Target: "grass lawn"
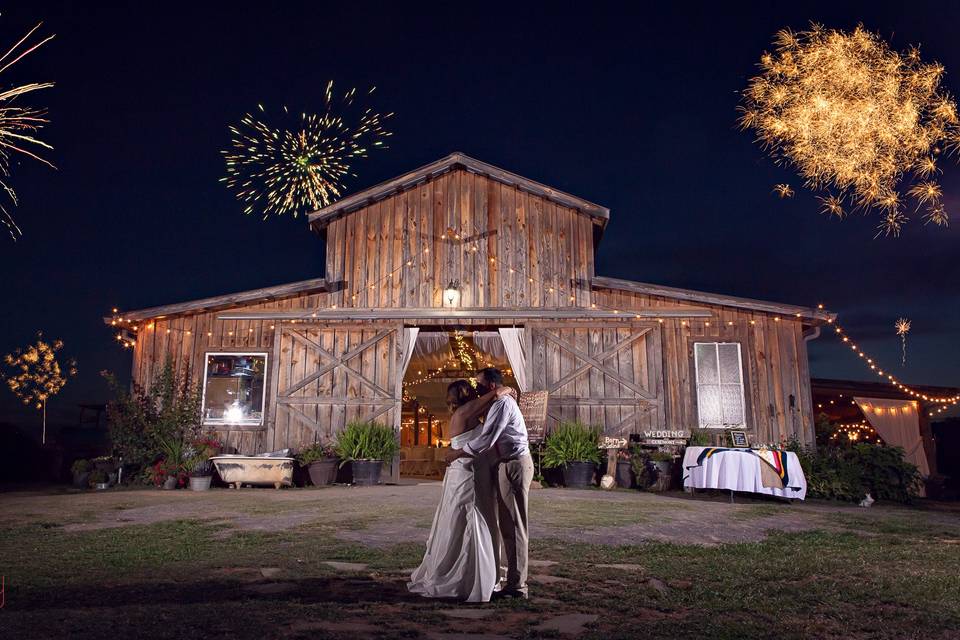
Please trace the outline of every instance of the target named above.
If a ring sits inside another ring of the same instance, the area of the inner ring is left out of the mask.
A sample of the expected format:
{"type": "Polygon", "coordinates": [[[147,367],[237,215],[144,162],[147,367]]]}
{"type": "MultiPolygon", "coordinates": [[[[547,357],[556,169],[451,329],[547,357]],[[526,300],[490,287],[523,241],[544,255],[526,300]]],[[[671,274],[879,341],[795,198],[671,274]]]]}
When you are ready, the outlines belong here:
{"type": "Polygon", "coordinates": [[[739,499],[733,506],[720,499],[619,492],[544,490],[532,494],[531,600],[469,606],[410,597],[404,588],[407,571],[419,563],[439,486],[356,489],[213,491],[201,494],[141,490],[77,494],[55,491],[34,494],[0,493],[0,571],[5,581],[5,608],[0,611],[0,638],[418,638],[490,640],[496,638],[960,638],[960,518],[957,510],[877,506],[868,510],[822,503],[795,505],[739,499]]]}

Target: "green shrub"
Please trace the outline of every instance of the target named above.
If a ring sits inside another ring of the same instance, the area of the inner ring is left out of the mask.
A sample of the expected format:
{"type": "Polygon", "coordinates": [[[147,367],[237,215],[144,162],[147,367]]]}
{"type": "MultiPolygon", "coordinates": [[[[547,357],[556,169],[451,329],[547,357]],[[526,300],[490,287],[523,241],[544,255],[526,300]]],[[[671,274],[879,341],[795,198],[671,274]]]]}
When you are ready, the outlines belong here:
{"type": "Polygon", "coordinates": [[[86,459],[77,459],[72,463],[71,468],[71,472],[75,475],[79,475],[87,472],[91,470],[92,466],[91,462],[86,459]]]}
{"type": "Polygon", "coordinates": [[[337,452],[335,447],[329,444],[318,442],[302,448],[296,457],[300,464],[304,466],[319,460],[338,458],[337,452]]]}
{"type": "Polygon", "coordinates": [[[201,394],[199,388],[191,379],[187,366],[180,377],[176,375],[172,358],[168,357],[149,390],[135,384],[130,392],[107,372],[102,372],[116,398],[106,405],[111,442],[115,455],[122,457],[124,465],[138,466],[143,470],[163,456],[176,465],[185,463],[184,448],[199,437],[202,429],[201,418],[201,394]]]}
{"type": "Polygon", "coordinates": [[[551,432],[546,439],[542,463],[544,467],[553,468],[564,466],[571,462],[592,462],[599,465],[601,459],[601,453],[598,444],[601,431],[600,427],[589,427],[578,422],[564,422],[551,432]]]}
{"type": "Polygon", "coordinates": [[[90,486],[93,486],[98,483],[104,483],[108,482],[109,478],[108,474],[102,470],[94,470],[90,475],[88,479],[90,486]]]}
{"type": "Polygon", "coordinates": [[[342,459],[341,466],[348,461],[359,460],[377,460],[386,461],[391,460],[399,451],[396,435],[393,429],[380,423],[361,421],[349,422],[346,427],[337,437],[335,448],[338,457],[342,459]]]}
{"type": "Polygon", "coordinates": [[[858,502],[869,492],[874,499],[908,503],[918,494],[922,481],[916,467],[905,460],[903,448],[861,443],[849,447],[822,446],[815,452],[792,439],[786,446],[787,450],[796,452],[807,480],[807,493],[812,497],[858,502]]]}

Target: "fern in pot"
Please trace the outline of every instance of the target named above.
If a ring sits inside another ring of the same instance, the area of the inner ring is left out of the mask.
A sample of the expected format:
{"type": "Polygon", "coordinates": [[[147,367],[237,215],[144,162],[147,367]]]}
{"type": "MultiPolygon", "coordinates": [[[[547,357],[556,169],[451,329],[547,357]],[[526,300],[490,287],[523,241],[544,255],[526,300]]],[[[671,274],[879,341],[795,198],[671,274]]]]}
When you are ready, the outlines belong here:
{"type": "Polygon", "coordinates": [[[381,472],[384,462],[392,460],[399,450],[396,434],[392,428],[382,424],[368,421],[351,421],[338,435],[334,449],[341,460],[340,466],[350,462],[353,474],[353,483],[359,485],[375,485],[380,483],[381,472]]]}
{"type": "Polygon", "coordinates": [[[563,422],[546,439],[542,462],[543,466],[549,468],[562,467],[564,483],[567,487],[583,488],[593,485],[596,467],[601,462],[601,454],[598,444],[601,431],[599,427],[586,426],[578,422],[563,422]]]}

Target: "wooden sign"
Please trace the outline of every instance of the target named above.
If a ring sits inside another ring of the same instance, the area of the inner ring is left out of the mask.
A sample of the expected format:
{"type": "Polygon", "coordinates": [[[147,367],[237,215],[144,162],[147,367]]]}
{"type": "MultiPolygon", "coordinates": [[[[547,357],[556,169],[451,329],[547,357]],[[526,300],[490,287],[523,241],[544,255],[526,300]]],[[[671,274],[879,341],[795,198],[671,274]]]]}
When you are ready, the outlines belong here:
{"type": "Polygon", "coordinates": [[[619,449],[626,448],[628,442],[626,438],[614,438],[607,436],[605,436],[597,447],[601,449],[619,449]]]}
{"type": "Polygon", "coordinates": [[[538,442],[543,441],[546,422],[549,391],[543,390],[541,391],[528,391],[521,394],[518,404],[522,415],[526,424],[529,442],[538,442]]]}
{"type": "Polygon", "coordinates": [[[690,432],[685,430],[650,430],[641,432],[640,444],[651,445],[681,445],[686,444],[690,436],[690,432]]]}

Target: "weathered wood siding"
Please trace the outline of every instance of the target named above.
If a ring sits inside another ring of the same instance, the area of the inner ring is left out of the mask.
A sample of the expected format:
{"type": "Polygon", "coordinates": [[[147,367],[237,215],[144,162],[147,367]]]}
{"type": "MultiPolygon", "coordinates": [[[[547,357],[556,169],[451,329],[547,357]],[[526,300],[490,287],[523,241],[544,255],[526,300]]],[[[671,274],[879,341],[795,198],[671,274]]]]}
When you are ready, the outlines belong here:
{"type": "MultiPolygon", "coordinates": [[[[285,443],[275,448],[267,437],[268,426],[275,417],[275,405],[272,401],[272,391],[276,386],[274,365],[277,361],[275,347],[276,328],[280,324],[270,320],[217,320],[217,311],[141,322],[133,352],[132,378],[134,383],[148,389],[168,357],[172,359],[180,376],[187,370],[195,384],[202,385],[206,354],[212,352],[264,352],[268,354],[266,384],[267,394],[265,424],[261,426],[216,426],[217,436],[229,447],[233,447],[242,453],[251,453],[289,446],[285,443]]],[[[328,305],[327,294],[316,294],[243,307],[250,310],[285,309],[305,309],[328,305]]]]}
{"type": "Polygon", "coordinates": [[[451,280],[461,281],[461,307],[472,308],[590,306],[590,279],[593,275],[593,219],[587,215],[510,186],[463,170],[454,170],[334,220],[328,225],[326,278],[333,290],[331,302],[344,308],[442,307],[442,291],[451,280]],[[451,228],[460,238],[446,234],[451,228]]]}
{"type": "MultiPolygon", "coordinates": [[[[664,396],[667,429],[696,428],[698,424],[697,401],[693,348],[694,342],[738,342],[741,346],[747,426],[753,442],[777,442],[794,436],[810,445],[814,443],[813,414],[806,340],[800,318],[720,306],[709,305],[716,315],[711,319],[664,319],[661,324],[664,396]]],[[[594,294],[597,305],[624,310],[677,304],[672,299],[607,289],[595,289],[594,294]]]]}

